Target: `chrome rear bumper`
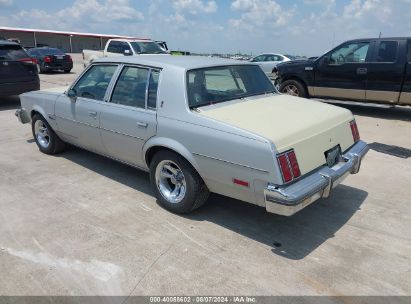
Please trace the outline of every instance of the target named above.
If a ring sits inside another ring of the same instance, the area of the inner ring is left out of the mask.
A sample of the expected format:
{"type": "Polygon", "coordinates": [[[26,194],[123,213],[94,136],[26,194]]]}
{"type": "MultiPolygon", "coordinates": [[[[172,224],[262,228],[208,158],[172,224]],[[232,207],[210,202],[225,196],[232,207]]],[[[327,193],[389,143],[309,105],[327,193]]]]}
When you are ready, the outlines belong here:
{"type": "Polygon", "coordinates": [[[369,149],[368,145],[363,141],[359,141],[342,156],[343,160],[331,168],[326,166],[322,167],[313,173],[288,186],[278,186],[269,184],[264,191],[266,210],[269,212],[286,216],[290,216],[294,214],[315,201],[320,198],[328,198],[333,188],[343,181],[349,174],[355,174],[359,172],[361,161],[369,149]]]}

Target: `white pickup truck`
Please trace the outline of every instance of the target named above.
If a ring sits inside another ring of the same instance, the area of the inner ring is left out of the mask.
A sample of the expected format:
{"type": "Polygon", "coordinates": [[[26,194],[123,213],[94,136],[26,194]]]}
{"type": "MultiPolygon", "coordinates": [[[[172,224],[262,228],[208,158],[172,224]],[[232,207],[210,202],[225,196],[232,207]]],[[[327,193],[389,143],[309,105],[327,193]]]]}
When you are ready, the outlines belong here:
{"type": "Polygon", "coordinates": [[[142,39],[135,40],[125,39],[111,39],[107,41],[105,48],[101,51],[91,50],[82,50],[83,59],[83,63],[84,67],[86,67],[97,58],[109,57],[116,56],[150,54],[169,54],[169,52],[161,45],[157,42],[152,40],[142,39]]]}

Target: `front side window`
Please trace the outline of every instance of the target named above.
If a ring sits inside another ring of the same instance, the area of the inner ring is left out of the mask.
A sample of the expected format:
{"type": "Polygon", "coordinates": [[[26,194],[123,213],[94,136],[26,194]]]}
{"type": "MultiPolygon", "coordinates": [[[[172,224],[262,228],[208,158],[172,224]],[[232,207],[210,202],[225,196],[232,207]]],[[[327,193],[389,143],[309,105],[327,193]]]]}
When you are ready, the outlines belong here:
{"type": "Polygon", "coordinates": [[[187,71],[187,89],[188,103],[190,108],[194,108],[246,97],[271,93],[275,93],[275,89],[273,85],[263,72],[260,67],[253,65],[240,65],[236,66],[228,66],[204,68],[187,71]]]}
{"type": "Polygon", "coordinates": [[[347,63],[362,63],[366,61],[369,46],[369,42],[355,42],[353,43],[349,43],[342,46],[333,51],[330,56],[329,64],[335,64],[335,65],[347,63]]]}
{"type": "Polygon", "coordinates": [[[118,79],[111,98],[111,102],[119,104],[133,107],[138,108],[145,108],[145,100],[148,74],[149,70],[145,68],[135,67],[125,67],[122,71],[118,79]]]}
{"type": "Polygon", "coordinates": [[[73,88],[76,92],[77,96],[80,97],[97,100],[103,101],[108,86],[116,69],[117,69],[117,65],[94,65],[88,70],[76,84],[73,88]]]}
{"type": "Polygon", "coordinates": [[[256,57],[251,61],[256,62],[261,62],[265,60],[266,56],[264,55],[260,55],[256,57]]]}
{"type": "Polygon", "coordinates": [[[398,43],[397,41],[381,41],[378,49],[376,61],[379,62],[395,62],[397,57],[398,43]]]}

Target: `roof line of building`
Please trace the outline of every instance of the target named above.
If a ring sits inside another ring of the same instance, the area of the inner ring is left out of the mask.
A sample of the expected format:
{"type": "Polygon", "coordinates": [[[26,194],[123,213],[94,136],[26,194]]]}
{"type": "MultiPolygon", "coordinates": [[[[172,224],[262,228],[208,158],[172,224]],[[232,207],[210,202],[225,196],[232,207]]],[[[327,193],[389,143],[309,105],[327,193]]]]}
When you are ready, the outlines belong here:
{"type": "Polygon", "coordinates": [[[61,35],[65,35],[70,36],[70,35],[90,37],[105,38],[113,38],[130,39],[151,40],[148,38],[142,38],[126,36],[116,35],[103,34],[89,33],[78,32],[64,31],[46,30],[38,29],[23,28],[5,27],[1,27],[0,25],[0,30],[9,31],[21,32],[38,33],[54,34],[61,35]]]}

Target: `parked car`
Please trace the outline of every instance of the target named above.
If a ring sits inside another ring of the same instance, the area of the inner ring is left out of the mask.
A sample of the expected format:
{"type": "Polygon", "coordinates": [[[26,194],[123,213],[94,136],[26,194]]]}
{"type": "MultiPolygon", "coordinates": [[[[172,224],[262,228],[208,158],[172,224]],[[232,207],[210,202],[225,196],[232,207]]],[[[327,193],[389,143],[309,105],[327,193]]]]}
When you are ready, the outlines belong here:
{"type": "Polygon", "coordinates": [[[38,68],[41,73],[52,71],[62,70],[66,73],[68,73],[72,70],[73,66],[73,61],[70,55],[66,54],[61,50],[57,48],[45,47],[41,47],[37,48],[32,48],[27,50],[30,56],[36,59],[38,63],[38,68]]]}
{"type": "Polygon", "coordinates": [[[274,86],[258,66],[248,62],[203,57],[168,56],[148,55],[129,57],[116,57],[95,60],[69,88],[39,91],[21,95],[21,108],[15,112],[22,123],[31,123],[34,138],[40,150],[47,154],[59,153],[69,143],[112,158],[149,172],[152,186],[159,203],[172,212],[185,213],[200,207],[207,199],[210,191],[265,207],[270,212],[289,216],[322,197],[328,197],[333,188],[348,175],[359,172],[361,160],[368,150],[367,144],[360,140],[355,119],[349,110],[319,102],[276,93],[274,86]]]}
{"type": "Polygon", "coordinates": [[[30,57],[18,43],[4,40],[0,40],[0,96],[17,95],[26,92],[40,89],[40,82],[37,71],[36,60],[30,57]]]}
{"type": "Polygon", "coordinates": [[[374,102],[403,105],[411,105],[411,38],[382,38],[378,39],[362,39],[347,41],[313,61],[299,61],[281,64],[276,67],[275,73],[279,80],[281,92],[302,97],[311,97],[330,98],[366,102],[374,102]]]}
{"type": "Polygon", "coordinates": [[[284,55],[271,53],[269,54],[262,54],[252,58],[250,61],[253,62],[257,63],[266,74],[270,77],[276,65],[282,62],[287,62],[295,59],[296,58],[290,55],[284,55]]]}
{"type": "Polygon", "coordinates": [[[158,42],[153,41],[145,39],[141,40],[119,39],[109,39],[106,44],[104,50],[100,51],[90,50],[83,50],[82,54],[83,58],[83,64],[86,68],[90,63],[99,58],[117,56],[141,55],[152,54],[169,54],[169,52],[163,48],[168,47],[164,41],[158,42]]]}

